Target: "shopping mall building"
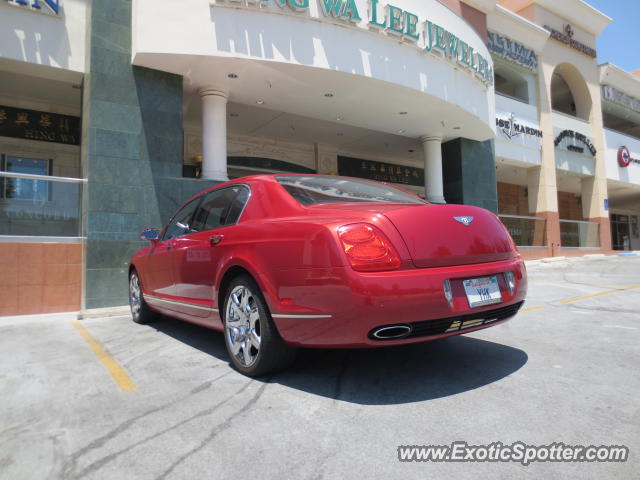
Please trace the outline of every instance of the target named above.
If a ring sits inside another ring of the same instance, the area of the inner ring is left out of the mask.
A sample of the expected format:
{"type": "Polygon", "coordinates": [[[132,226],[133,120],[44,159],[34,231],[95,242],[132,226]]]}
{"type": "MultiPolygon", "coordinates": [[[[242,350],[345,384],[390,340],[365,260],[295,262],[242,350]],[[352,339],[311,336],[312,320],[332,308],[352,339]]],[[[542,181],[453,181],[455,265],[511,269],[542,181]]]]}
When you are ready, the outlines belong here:
{"type": "Polygon", "coordinates": [[[314,172],[376,179],[403,186],[436,203],[476,204],[499,214],[527,258],[640,248],[640,78],[611,64],[597,65],[596,38],[612,20],[579,0],[0,0],[0,315],[87,310],[127,304],[127,264],[132,253],[142,245],[138,235],[144,227],[161,226],[179,204],[193,194],[220,181],[260,172],[314,172]]]}

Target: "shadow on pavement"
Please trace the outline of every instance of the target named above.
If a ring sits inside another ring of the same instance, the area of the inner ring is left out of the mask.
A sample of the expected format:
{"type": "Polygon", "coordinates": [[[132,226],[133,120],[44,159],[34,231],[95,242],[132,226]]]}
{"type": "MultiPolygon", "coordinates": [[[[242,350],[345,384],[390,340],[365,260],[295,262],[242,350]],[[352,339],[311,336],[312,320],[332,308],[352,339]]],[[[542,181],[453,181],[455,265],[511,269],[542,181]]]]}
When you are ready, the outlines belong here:
{"type": "MultiPolygon", "coordinates": [[[[459,336],[440,340],[397,347],[366,349],[334,350],[302,349],[296,361],[289,370],[260,380],[279,384],[302,391],[342,401],[365,405],[388,405],[417,402],[450,396],[485,386],[506,377],[526,364],[528,357],[524,351],[512,347],[467,336],[459,336]]],[[[157,330],[183,343],[223,361],[229,361],[222,333],[167,317],[163,318],[152,326],[157,330]]]]}

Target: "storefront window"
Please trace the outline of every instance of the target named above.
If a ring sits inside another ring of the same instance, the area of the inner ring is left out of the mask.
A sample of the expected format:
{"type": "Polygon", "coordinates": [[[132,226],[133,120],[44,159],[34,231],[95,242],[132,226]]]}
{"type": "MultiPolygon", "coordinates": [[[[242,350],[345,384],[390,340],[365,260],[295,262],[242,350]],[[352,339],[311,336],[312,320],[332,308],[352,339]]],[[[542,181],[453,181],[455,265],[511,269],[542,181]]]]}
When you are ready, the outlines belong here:
{"type": "Polygon", "coordinates": [[[79,237],[80,199],[83,180],[74,178],[51,177],[52,163],[51,159],[21,157],[7,154],[0,157],[0,235],[52,237],[79,237]]]}
{"type": "Polygon", "coordinates": [[[517,246],[530,247],[544,247],[546,244],[546,221],[544,218],[524,216],[510,215],[500,214],[499,217],[509,232],[517,246]]]}
{"type": "MultiPolygon", "coordinates": [[[[22,178],[7,178],[5,182],[4,194],[3,198],[8,199],[16,199],[40,201],[45,201],[49,200],[49,191],[47,182],[43,180],[37,180],[22,178]]],[[[6,165],[3,170],[7,172],[28,174],[33,175],[49,175],[50,171],[50,160],[8,156],[5,161],[6,165]]]]}
{"type": "Polygon", "coordinates": [[[560,220],[561,243],[563,248],[600,248],[599,231],[600,225],[594,222],[567,220],[560,220]]]}

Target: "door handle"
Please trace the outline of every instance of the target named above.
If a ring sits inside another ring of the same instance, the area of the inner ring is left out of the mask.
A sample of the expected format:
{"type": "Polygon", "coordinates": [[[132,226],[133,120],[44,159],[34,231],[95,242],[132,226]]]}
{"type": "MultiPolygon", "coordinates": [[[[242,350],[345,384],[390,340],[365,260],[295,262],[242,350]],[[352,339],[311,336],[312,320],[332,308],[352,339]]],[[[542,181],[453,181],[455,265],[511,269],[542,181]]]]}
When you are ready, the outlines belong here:
{"type": "Polygon", "coordinates": [[[224,236],[221,234],[214,234],[209,237],[211,246],[215,246],[216,245],[222,241],[224,236]]]}

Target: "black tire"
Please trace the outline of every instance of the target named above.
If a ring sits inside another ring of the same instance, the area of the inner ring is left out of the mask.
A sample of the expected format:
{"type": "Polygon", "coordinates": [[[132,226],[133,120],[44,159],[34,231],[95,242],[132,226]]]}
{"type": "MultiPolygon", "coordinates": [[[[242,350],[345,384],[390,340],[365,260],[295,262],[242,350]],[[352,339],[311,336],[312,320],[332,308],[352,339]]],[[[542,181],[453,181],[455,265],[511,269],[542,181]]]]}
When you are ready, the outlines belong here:
{"type": "Polygon", "coordinates": [[[140,324],[145,324],[154,322],[160,317],[159,313],[152,310],[148,305],[144,299],[139,278],[136,270],[132,269],[129,275],[129,300],[131,311],[133,321],[140,324]]]}
{"type": "Polygon", "coordinates": [[[221,314],[223,318],[225,343],[232,365],[240,372],[248,376],[255,377],[283,370],[295,360],[296,349],[289,346],[282,339],[273,321],[261,291],[253,279],[247,275],[240,275],[232,280],[225,293],[223,307],[221,314]]]}

